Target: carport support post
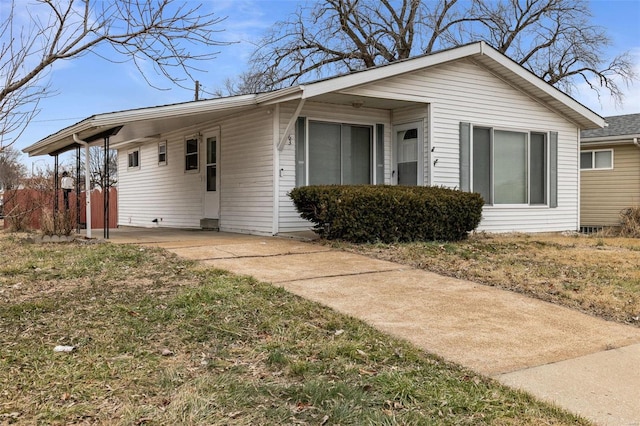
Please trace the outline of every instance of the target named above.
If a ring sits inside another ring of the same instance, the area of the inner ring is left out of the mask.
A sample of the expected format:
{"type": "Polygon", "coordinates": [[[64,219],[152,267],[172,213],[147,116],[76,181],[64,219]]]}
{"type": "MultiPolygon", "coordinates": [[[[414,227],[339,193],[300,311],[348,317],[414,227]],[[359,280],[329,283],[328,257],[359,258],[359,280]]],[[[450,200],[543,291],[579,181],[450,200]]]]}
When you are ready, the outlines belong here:
{"type": "Polygon", "coordinates": [[[52,210],[53,218],[53,233],[56,234],[56,226],[58,213],[59,201],[59,159],[58,154],[55,154],[54,159],[54,189],[53,212],[52,210]]]}
{"type": "Polygon", "coordinates": [[[104,138],[104,175],[102,186],[103,184],[104,216],[104,226],[103,233],[105,239],[109,239],[109,198],[110,188],[109,184],[110,179],[109,166],[109,138],[108,136],[104,138]]]}
{"type": "Polygon", "coordinates": [[[89,171],[90,155],[89,144],[83,140],[79,139],[78,135],[74,133],[73,136],[73,140],[77,143],[83,145],[85,148],[85,176],[86,210],[86,237],[91,239],[91,204],[90,181],[90,169],[89,171]]]}
{"type": "Polygon", "coordinates": [[[92,237],[91,232],[91,193],[90,166],[89,168],[90,160],[90,153],[89,144],[85,143],[85,195],[86,223],[86,236],[89,240],[92,237]]]}

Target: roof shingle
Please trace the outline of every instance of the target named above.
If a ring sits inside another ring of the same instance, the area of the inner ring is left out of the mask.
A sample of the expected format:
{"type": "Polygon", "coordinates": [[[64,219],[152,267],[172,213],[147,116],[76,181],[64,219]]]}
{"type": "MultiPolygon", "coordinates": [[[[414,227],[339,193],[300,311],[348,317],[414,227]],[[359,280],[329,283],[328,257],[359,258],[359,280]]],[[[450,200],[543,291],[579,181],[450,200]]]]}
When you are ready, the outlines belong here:
{"type": "Polygon", "coordinates": [[[636,135],[640,134],[640,113],[635,114],[631,114],[615,116],[605,117],[605,120],[608,126],[600,129],[581,130],[581,138],[605,137],[609,137],[629,135],[636,135]]]}

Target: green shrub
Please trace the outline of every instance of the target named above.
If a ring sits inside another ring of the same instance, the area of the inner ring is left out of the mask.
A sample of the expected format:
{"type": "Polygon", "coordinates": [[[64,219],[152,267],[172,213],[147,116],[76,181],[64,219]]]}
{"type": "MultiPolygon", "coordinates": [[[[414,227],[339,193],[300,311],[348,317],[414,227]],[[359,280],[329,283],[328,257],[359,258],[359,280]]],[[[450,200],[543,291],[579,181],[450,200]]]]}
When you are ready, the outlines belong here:
{"type": "Polygon", "coordinates": [[[484,201],[480,195],[439,187],[419,187],[376,185],[360,185],[348,186],[326,185],[301,187],[293,189],[289,194],[302,217],[314,223],[314,231],[328,239],[342,239],[354,242],[365,242],[448,241],[453,241],[462,239],[479,225],[484,201]]]}

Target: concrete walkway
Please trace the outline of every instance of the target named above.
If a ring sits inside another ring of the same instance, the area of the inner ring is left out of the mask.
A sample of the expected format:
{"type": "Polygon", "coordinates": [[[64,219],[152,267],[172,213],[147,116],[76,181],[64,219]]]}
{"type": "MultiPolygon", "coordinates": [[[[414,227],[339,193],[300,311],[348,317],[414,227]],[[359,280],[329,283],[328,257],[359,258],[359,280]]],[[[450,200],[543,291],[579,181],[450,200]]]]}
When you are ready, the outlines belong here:
{"type": "Polygon", "coordinates": [[[183,257],[198,260],[215,267],[246,275],[283,287],[291,292],[360,319],[390,334],[407,340],[421,348],[513,387],[520,388],[602,425],[640,425],[640,329],[605,321],[565,308],[510,292],[359,255],[332,250],[328,247],[291,239],[196,231],[120,229],[111,232],[112,242],[142,244],[163,247],[183,257]]]}

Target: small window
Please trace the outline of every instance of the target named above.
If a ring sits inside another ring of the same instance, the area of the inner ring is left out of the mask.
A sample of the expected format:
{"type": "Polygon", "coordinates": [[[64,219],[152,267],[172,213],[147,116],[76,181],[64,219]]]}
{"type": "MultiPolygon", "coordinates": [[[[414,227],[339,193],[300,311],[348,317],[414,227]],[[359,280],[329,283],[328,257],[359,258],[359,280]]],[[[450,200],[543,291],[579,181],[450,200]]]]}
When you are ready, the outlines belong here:
{"type": "Polygon", "coordinates": [[[140,164],[139,148],[128,152],[128,168],[130,169],[134,169],[139,168],[140,164]]]}
{"type": "Polygon", "coordinates": [[[596,151],[582,151],[580,155],[580,166],[581,170],[592,170],[613,169],[613,150],[598,150],[596,151]]]}
{"type": "Polygon", "coordinates": [[[197,138],[190,138],[185,140],[185,171],[198,171],[199,158],[198,151],[199,142],[197,138]]]}
{"type": "Polygon", "coordinates": [[[206,181],[207,191],[212,192],[217,190],[217,137],[211,137],[206,140],[207,151],[206,160],[206,181]]]}
{"type": "Polygon", "coordinates": [[[158,143],[158,165],[166,165],[167,163],[167,141],[163,141],[158,143]]]}

